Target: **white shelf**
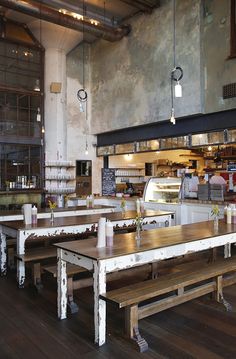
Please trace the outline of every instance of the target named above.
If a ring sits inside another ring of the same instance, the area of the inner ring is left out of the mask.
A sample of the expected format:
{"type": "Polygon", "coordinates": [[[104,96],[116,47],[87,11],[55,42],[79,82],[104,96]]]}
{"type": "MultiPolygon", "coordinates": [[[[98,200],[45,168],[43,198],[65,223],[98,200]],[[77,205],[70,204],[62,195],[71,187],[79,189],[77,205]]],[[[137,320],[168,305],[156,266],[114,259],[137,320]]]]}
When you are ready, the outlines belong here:
{"type": "Polygon", "coordinates": [[[44,179],[52,181],[54,180],[55,181],[70,181],[75,180],[75,177],[74,176],[58,175],[50,175],[52,176],[48,176],[44,179]]]}
{"type": "Polygon", "coordinates": [[[72,188],[73,187],[69,188],[71,187],[62,188],[52,187],[50,188],[51,187],[45,189],[48,193],[53,194],[60,194],[73,193],[75,192],[75,188],[74,187],[72,188]]]}
{"type": "Polygon", "coordinates": [[[160,189],[158,190],[154,190],[154,192],[169,192],[178,193],[179,191],[179,189],[160,189]]]}
{"type": "Polygon", "coordinates": [[[45,167],[75,167],[74,162],[72,161],[49,161],[45,162],[45,167]]]}

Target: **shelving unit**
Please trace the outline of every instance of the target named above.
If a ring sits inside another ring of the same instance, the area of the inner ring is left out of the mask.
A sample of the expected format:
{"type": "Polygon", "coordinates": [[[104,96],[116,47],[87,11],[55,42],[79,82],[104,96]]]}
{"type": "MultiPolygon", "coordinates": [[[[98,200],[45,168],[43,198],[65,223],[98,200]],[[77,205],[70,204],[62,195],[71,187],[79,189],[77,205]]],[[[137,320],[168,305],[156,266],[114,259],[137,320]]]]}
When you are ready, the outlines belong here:
{"type": "Polygon", "coordinates": [[[115,170],[116,184],[129,182],[136,183],[142,183],[144,180],[144,173],[145,169],[143,168],[139,168],[133,167],[135,168],[116,168],[115,170]]]}
{"type": "Polygon", "coordinates": [[[45,163],[45,188],[47,193],[59,195],[75,193],[75,165],[70,161],[49,161],[45,163]]]}

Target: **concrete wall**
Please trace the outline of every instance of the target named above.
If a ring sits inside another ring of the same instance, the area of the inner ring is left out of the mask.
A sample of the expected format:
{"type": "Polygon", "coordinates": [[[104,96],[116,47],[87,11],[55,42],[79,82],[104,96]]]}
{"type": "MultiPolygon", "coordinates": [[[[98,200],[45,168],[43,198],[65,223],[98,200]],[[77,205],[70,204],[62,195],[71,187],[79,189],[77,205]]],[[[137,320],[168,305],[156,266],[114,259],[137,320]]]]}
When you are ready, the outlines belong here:
{"type": "Polygon", "coordinates": [[[236,107],[236,100],[235,98],[223,100],[222,93],[222,86],[234,82],[235,82],[236,74],[236,59],[228,59],[230,52],[230,0],[205,0],[203,6],[203,28],[202,39],[204,52],[203,57],[205,72],[205,112],[211,112],[222,111],[236,107]]]}
{"type": "MultiPolygon", "coordinates": [[[[93,125],[92,132],[99,133],[111,130],[165,120],[170,117],[171,100],[170,93],[170,72],[173,67],[173,21],[172,0],[162,0],[160,8],[154,10],[151,15],[144,14],[131,19],[132,30],[131,34],[119,42],[113,43],[98,41],[91,46],[91,68],[92,118],[93,125]]],[[[201,88],[200,33],[200,18],[201,0],[176,0],[176,65],[181,65],[184,71],[183,86],[183,98],[175,100],[176,117],[202,112],[201,88]]]]}
{"type": "Polygon", "coordinates": [[[79,109],[79,102],[77,98],[77,91],[82,88],[83,69],[82,52],[82,46],[80,45],[67,55],[67,134],[67,158],[72,161],[81,160],[92,160],[92,189],[93,193],[101,193],[101,183],[100,179],[101,175],[101,168],[103,163],[101,158],[96,158],[96,149],[94,145],[96,144],[96,137],[91,134],[91,106],[90,83],[90,79],[89,54],[89,47],[85,44],[85,65],[84,69],[85,79],[85,87],[88,94],[88,100],[87,104],[88,108],[88,112],[87,121],[85,113],[81,113],[79,109]],[[85,154],[85,150],[86,136],[88,143],[88,155],[85,154]]]}

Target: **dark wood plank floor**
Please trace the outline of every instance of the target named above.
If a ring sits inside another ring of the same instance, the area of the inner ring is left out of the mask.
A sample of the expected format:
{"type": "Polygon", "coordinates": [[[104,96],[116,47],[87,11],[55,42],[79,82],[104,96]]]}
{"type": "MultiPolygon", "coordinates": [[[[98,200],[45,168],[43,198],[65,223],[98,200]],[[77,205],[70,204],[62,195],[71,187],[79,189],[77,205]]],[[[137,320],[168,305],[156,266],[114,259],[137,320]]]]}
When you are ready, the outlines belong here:
{"type": "MultiPolygon", "coordinates": [[[[0,359],[43,359],[47,358],[66,359],[106,359],[110,358],[119,359],[127,358],[131,359],[142,358],[205,359],[236,359],[236,313],[225,311],[223,306],[211,302],[207,297],[187,303],[145,319],[140,322],[140,330],[143,336],[148,341],[150,349],[141,355],[131,343],[122,337],[123,323],[123,312],[108,304],[108,329],[107,344],[99,348],[93,344],[93,321],[92,288],[83,289],[76,293],[76,299],[80,306],[80,312],[63,321],[58,320],[56,314],[56,301],[55,282],[49,281],[42,291],[38,294],[33,288],[17,289],[13,273],[4,278],[0,278],[0,359]]],[[[225,297],[233,306],[236,311],[236,285],[225,289],[225,297]]]]}

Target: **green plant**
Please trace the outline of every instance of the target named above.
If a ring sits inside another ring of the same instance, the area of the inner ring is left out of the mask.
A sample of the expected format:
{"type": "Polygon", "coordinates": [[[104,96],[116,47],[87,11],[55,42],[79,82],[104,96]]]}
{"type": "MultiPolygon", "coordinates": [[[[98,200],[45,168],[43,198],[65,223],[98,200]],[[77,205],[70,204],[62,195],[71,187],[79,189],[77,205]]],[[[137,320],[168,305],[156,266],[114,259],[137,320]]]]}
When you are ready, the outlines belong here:
{"type": "Polygon", "coordinates": [[[136,229],[142,230],[140,229],[142,229],[143,219],[141,216],[137,216],[135,219],[135,221],[136,229]]]}
{"type": "Polygon", "coordinates": [[[220,215],[220,211],[218,205],[213,205],[212,208],[211,212],[211,216],[216,217],[214,218],[218,218],[220,215]]]}

